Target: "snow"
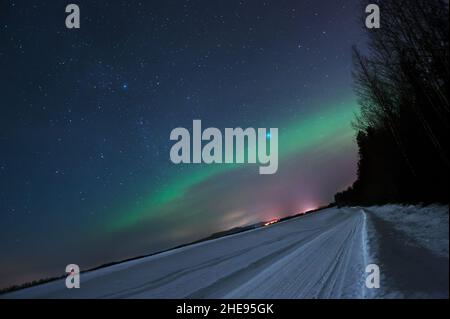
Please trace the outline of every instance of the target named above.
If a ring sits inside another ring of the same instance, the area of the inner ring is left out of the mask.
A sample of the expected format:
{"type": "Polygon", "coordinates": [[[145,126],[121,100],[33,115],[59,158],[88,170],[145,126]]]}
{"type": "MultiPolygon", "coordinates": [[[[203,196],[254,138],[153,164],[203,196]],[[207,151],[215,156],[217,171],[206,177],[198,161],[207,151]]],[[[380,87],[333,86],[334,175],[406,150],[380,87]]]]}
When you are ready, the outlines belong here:
{"type": "Polygon", "coordinates": [[[449,258],[449,210],[448,206],[442,205],[431,205],[423,207],[408,205],[387,205],[385,206],[376,206],[367,208],[377,216],[388,222],[392,223],[392,226],[397,230],[403,232],[409,237],[416,239],[419,244],[430,250],[438,256],[449,258]]]}
{"type": "Polygon", "coordinates": [[[438,205],[422,206],[402,205],[386,205],[363,208],[368,216],[368,247],[371,252],[372,258],[381,268],[381,286],[372,297],[381,298],[449,298],[449,257],[448,253],[449,241],[448,206],[438,205]]]}
{"type": "Polygon", "coordinates": [[[379,207],[331,208],[265,227],[187,246],[177,249],[81,274],[81,289],[66,289],[64,279],[2,295],[0,298],[388,298],[431,297],[448,298],[448,206],[431,206],[427,207],[388,205],[379,207]],[[365,287],[365,266],[372,263],[380,265],[381,275],[381,289],[370,289],[365,287]],[[414,263],[408,264],[409,258],[414,263]]]}

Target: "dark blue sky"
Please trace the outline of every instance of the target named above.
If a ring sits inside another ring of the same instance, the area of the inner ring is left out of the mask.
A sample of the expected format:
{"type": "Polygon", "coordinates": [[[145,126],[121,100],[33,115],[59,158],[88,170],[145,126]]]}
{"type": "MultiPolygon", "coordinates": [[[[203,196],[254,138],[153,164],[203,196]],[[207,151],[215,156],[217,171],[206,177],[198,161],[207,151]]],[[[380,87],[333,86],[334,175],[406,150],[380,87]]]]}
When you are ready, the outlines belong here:
{"type": "Polygon", "coordinates": [[[284,216],[331,202],[334,194],[354,180],[356,154],[350,122],[356,107],[351,81],[351,45],[360,43],[362,23],[357,18],[362,14],[358,0],[320,1],[307,0],[239,1],[75,1],[81,8],[81,30],[69,30],[64,26],[66,1],[0,1],[0,251],[0,286],[62,274],[66,264],[77,263],[84,269],[108,262],[160,250],[228,228],[269,218],[284,216]],[[216,172],[208,167],[176,166],[169,161],[170,131],[179,125],[190,129],[193,119],[201,119],[204,125],[218,127],[278,127],[280,131],[280,168],[276,176],[264,177],[255,174],[255,167],[216,172]]]}

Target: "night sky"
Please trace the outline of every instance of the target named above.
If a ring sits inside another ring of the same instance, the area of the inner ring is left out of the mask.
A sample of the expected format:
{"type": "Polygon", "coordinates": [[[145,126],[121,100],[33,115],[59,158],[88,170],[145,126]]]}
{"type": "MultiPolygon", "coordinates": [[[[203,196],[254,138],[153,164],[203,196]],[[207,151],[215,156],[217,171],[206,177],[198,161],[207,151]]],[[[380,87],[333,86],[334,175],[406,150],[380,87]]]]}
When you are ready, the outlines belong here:
{"type": "Polygon", "coordinates": [[[351,46],[362,42],[359,0],[262,0],[92,1],[0,1],[0,287],[63,274],[67,264],[76,263],[83,269],[161,250],[204,237],[217,231],[305,211],[333,201],[333,195],[351,184],[355,180],[357,153],[351,122],[357,109],[351,75],[351,46]],[[168,139],[172,128],[183,127],[192,130],[193,119],[201,119],[203,127],[279,128],[279,169],[275,175],[258,175],[258,165],[196,164],[175,165],[170,161],[169,152],[173,142],[168,139]],[[74,2],[81,8],[81,29],[66,29],[65,5],[74,2]]]}

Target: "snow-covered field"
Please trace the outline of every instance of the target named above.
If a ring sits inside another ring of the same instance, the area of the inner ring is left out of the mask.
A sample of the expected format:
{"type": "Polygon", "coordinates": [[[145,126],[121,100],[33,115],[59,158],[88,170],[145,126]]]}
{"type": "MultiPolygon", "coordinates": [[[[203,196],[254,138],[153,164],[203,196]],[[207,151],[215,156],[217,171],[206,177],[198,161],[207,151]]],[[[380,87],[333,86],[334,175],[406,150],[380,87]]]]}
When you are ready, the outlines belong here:
{"type": "Polygon", "coordinates": [[[258,229],[192,245],[155,255],[81,274],[81,289],[66,289],[64,279],[3,295],[0,298],[385,298],[428,298],[433,297],[448,298],[448,276],[449,268],[448,206],[433,206],[425,207],[388,205],[379,207],[332,208],[258,229]],[[365,286],[365,266],[374,263],[379,265],[381,274],[380,289],[370,289],[365,286]]]}

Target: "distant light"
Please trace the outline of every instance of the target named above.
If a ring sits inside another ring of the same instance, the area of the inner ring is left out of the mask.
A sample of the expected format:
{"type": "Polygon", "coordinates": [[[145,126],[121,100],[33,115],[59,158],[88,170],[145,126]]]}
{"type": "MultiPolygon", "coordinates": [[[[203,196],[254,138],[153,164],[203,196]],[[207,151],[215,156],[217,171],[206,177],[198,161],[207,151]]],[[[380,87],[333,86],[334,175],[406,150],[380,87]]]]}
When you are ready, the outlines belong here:
{"type": "Polygon", "coordinates": [[[124,83],[122,86],[122,87],[124,90],[128,89],[128,84],[124,83]]]}
{"type": "Polygon", "coordinates": [[[275,219],[271,220],[265,223],[264,226],[268,226],[276,223],[280,220],[278,219],[275,219]]]}
{"type": "Polygon", "coordinates": [[[310,205],[312,206],[307,206],[300,211],[300,214],[305,214],[305,213],[313,211],[318,209],[318,207],[316,206],[310,205]]]}
{"type": "Polygon", "coordinates": [[[269,131],[266,135],[267,139],[270,139],[271,138],[271,134],[269,131]]]}

